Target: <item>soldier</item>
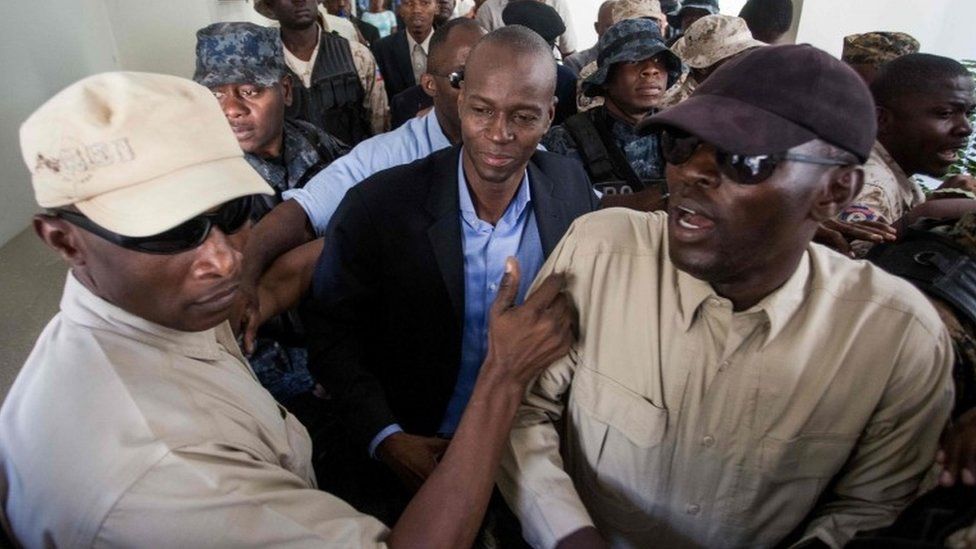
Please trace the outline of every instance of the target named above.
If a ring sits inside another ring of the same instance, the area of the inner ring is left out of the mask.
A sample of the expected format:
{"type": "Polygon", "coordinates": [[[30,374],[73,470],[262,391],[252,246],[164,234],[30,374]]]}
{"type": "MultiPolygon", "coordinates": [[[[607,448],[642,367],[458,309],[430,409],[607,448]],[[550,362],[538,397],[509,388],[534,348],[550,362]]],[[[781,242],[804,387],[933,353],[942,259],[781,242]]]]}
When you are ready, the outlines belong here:
{"type": "Polygon", "coordinates": [[[605,104],[568,118],[562,125],[553,127],[542,141],[549,151],[581,159],[596,190],[602,194],[602,206],[623,206],[647,211],[664,207],[660,199],[663,191],[664,161],[660,154],[659,136],[655,134],[639,136],[635,128],[638,122],[654,110],[666,89],[676,81],[681,71],[681,62],[665,45],[656,22],[646,19],[627,19],[612,26],[599,41],[598,70],[583,82],[584,93],[590,96],[602,96],[605,104]]]}
{"type": "Polygon", "coordinates": [[[351,146],[375,134],[386,130],[388,115],[388,102],[377,74],[376,61],[368,48],[356,41],[348,40],[324,30],[318,22],[315,0],[255,0],[254,8],[259,14],[279,22],[285,62],[293,77],[293,100],[286,113],[288,117],[304,120],[328,132],[351,146]]]}
{"type": "MultiPolygon", "coordinates": [[[[611,8],[611,26],[624,20],[631,19],[640,19],[644,18],[656,21],[659,26],[659,34],[664,34],[668,27],[667,18],[662,10],[659,0],[617,0],[611,8]]],[[[596,59],[580,69],[578,75],[577,98],[577,111],[583,111],[594,108],[603,104],[602,96],[590,97],[582,91],[582,82],[598,70],[596,59]]]]}
{"type": "MultiPolygon", "coordinates": [[[[284,65],[281,42],[277,30],[244,22],[214,24],[197,31],[197,64],[194,80],[210,89],[216,97],[249,163],[275,191],[274,195],[261,196],[252,201],[251,217],[256,222],[282,201],[282,192],[301,188],[315,175],[348,150],[346,146],[325,132],[304,121],[285,119],[285,110],[292,100],[292,79],[284,65]]],[[[253,369],[261,382],[276,399],[290,407],[309,400],[314,384],[307,367],[307,356],[297,315],[291,314],[278,317],[265,327],[254,345],[248,345],[253,369]]]]}
{"type": "Polygon", "coordinates": [[[695,88],[706,80],[708,76],[724,63],[742,53],[766,44],[753,38],[744,20],[740,18],[720,14],[707,16],[698,20],[684,31],[683,35],[670,48],[689,69],[689,73],[679,84],[668,89],[660,105],[662,109],[676,105],[691,95],[695,88]]]}
{"type": "MultiPolygon", "coordinates": [[[[910,178],[917,173],[941,178],[967,145],[973,130],[969,117],[975,108],[973,79],[963,65],[951,59],[934,55],[917,53],[900,57],[884,65],[871,87],[878,110],[878,135],[869,160],[865,165],[865,184],[859,195],[838,217],[843,221],[867,221],[893,225],[926,201],[926,196],[918,183],[910,178]]],[[[968,190],[974,187],[972,177],[959,176],[948,179],[932,197],[972,197],[968,190]]],[[[870,246],[866,241],[854,245],[854,252],[862,256],[870,246]]]]}

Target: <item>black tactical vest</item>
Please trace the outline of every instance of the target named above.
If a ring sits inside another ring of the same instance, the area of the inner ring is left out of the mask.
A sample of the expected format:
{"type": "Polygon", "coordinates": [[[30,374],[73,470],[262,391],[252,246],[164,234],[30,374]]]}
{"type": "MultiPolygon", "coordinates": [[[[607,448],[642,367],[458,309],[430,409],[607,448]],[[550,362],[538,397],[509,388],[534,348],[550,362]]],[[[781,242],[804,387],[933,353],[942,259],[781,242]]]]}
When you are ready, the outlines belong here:
{"type": "Polygon", "coordinates": [[[293,84],[293,101],[286,111],[286,116],[306,121],[322,129],[349,145],[353,146],[372,135],[368,112],[363,106],[365,92],[359,79],[348,40],[335,34],[323,32],[318,54],[312,71],[311,88],[305,88],[300,78],[292,72],[293,84]]]}

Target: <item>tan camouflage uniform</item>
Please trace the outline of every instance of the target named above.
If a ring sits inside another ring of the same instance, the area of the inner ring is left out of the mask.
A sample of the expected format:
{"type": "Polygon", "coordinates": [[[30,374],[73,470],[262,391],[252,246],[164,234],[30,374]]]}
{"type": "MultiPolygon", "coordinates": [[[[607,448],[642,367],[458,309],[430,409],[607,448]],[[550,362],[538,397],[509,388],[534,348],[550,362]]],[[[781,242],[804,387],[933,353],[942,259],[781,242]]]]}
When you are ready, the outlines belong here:
{"type": "MultiPolygon", "coordinates": [[[[694,69],[705,69],[750,49],[766,45],[754,39],[744,20],[737,17],[716,14],[701,18],[686,29],[684,35],[673,44],[671,49],[682,61],[687,66],[694,69]]],[[[664,109],[675,105],[690,97],[699,84],[696,78],[689,73],[681,81],[666,92],[660,107],[664,109]]]]}
{"type": "Polygon", "coordinates": [[[878,221],[891,225],[912,209],[925,201],[925,196],[920,186],[903,171],[880,142],[876,142],[869,158],[864,167],[865,178],[862,190],[849,207],[844,210],[839,216],[841,220],[852,222],[865,221],[878,221]]]}

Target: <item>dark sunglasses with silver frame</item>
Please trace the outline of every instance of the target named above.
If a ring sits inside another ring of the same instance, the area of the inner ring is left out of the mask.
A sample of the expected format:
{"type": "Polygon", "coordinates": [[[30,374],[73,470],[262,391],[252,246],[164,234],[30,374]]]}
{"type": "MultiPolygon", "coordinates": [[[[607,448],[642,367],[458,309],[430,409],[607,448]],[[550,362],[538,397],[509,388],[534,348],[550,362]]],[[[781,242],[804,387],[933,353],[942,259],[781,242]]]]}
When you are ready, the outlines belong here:
{"type": "Polygon", "coordinates": [[[451,86],[456,89],[460,89],[460,85],[464,78],[464,69],[459,69],[454,71],[453,71],[448,74],[444,74],[429,72],[432,76],[438,76],[436,77],[446,78],[451,86]]]}
{"type": "MultiPolygon", "coordinates": [[[[789,161],[821,165],[844,166],[851,165],[851,161],[784,152],[758,155],[746,155],[730,153],[715,147],[715,160],[721,172],[736,183],[747,185],[754,185],[766,180],[772,175],[779,163],[789,161]]],[[[703,142],[699,137],[672,128],[662,131],[661,150],[665,161],[673,165],[679,165],[688,161],[703,142]]]]}
{"type": "Polygon", "coordinates": [[[252,201],[252,196],[244,196],[225,203],[214,212],[201,214],[182,223],[173,228],[158,234],[144,237],[132,237],[118,234],[102,227],[80,212],[63,209],[51,209],[49,213],[121,247],[139,252],[153,254],[177,254],[200,246],[208,237],[213,226],[218,226],[224,234],[234,234],[244,226],[250,217],[252,201]]]}

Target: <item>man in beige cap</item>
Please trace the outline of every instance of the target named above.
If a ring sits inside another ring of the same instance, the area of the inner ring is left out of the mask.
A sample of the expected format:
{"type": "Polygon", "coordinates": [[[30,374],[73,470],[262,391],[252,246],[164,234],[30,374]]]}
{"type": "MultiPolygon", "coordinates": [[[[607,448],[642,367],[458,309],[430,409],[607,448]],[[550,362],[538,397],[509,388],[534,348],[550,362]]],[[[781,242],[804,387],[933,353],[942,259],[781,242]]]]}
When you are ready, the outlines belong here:
{"type": "Polygon", "coordinates": [[[727,61],[748,50],[765,44],[753,38],[744,20],[740,18],[726,15],[717,14],[706,16],[692,23],[672,46],[672,50],[690,70],[688,75],[680,84],[668,89],[660,107],[665,108],[673,106],[688,98],[692,93],[710,74],[727,61]]]}
{"type": "Polygon", "coordinates": [[[520,307],[512,307],[520,280],[517,262],[509,262],[492,310],[488,352],[465,415],[446,454],[392,531],[330,494],[317,490],[307,431],[259,385],[235,341],[227,320],[236,297],[251,195],[271,193],[270,187],[250,168],[211,91],[186,79],[143,73],[107,73],[81,80],[45,103],[21,127],[21,145],[39,204],[48,211],[34,218],[35,232],[71,266],[59,312],[43,331],[0,411],[0,522],[23,547],[380,546],[470,546],[487,504],[503,443],[526,383],[547,363],[565,353],[571,341],[567,303],[560,292],[561,278],[550,279],[520,307]]]}

